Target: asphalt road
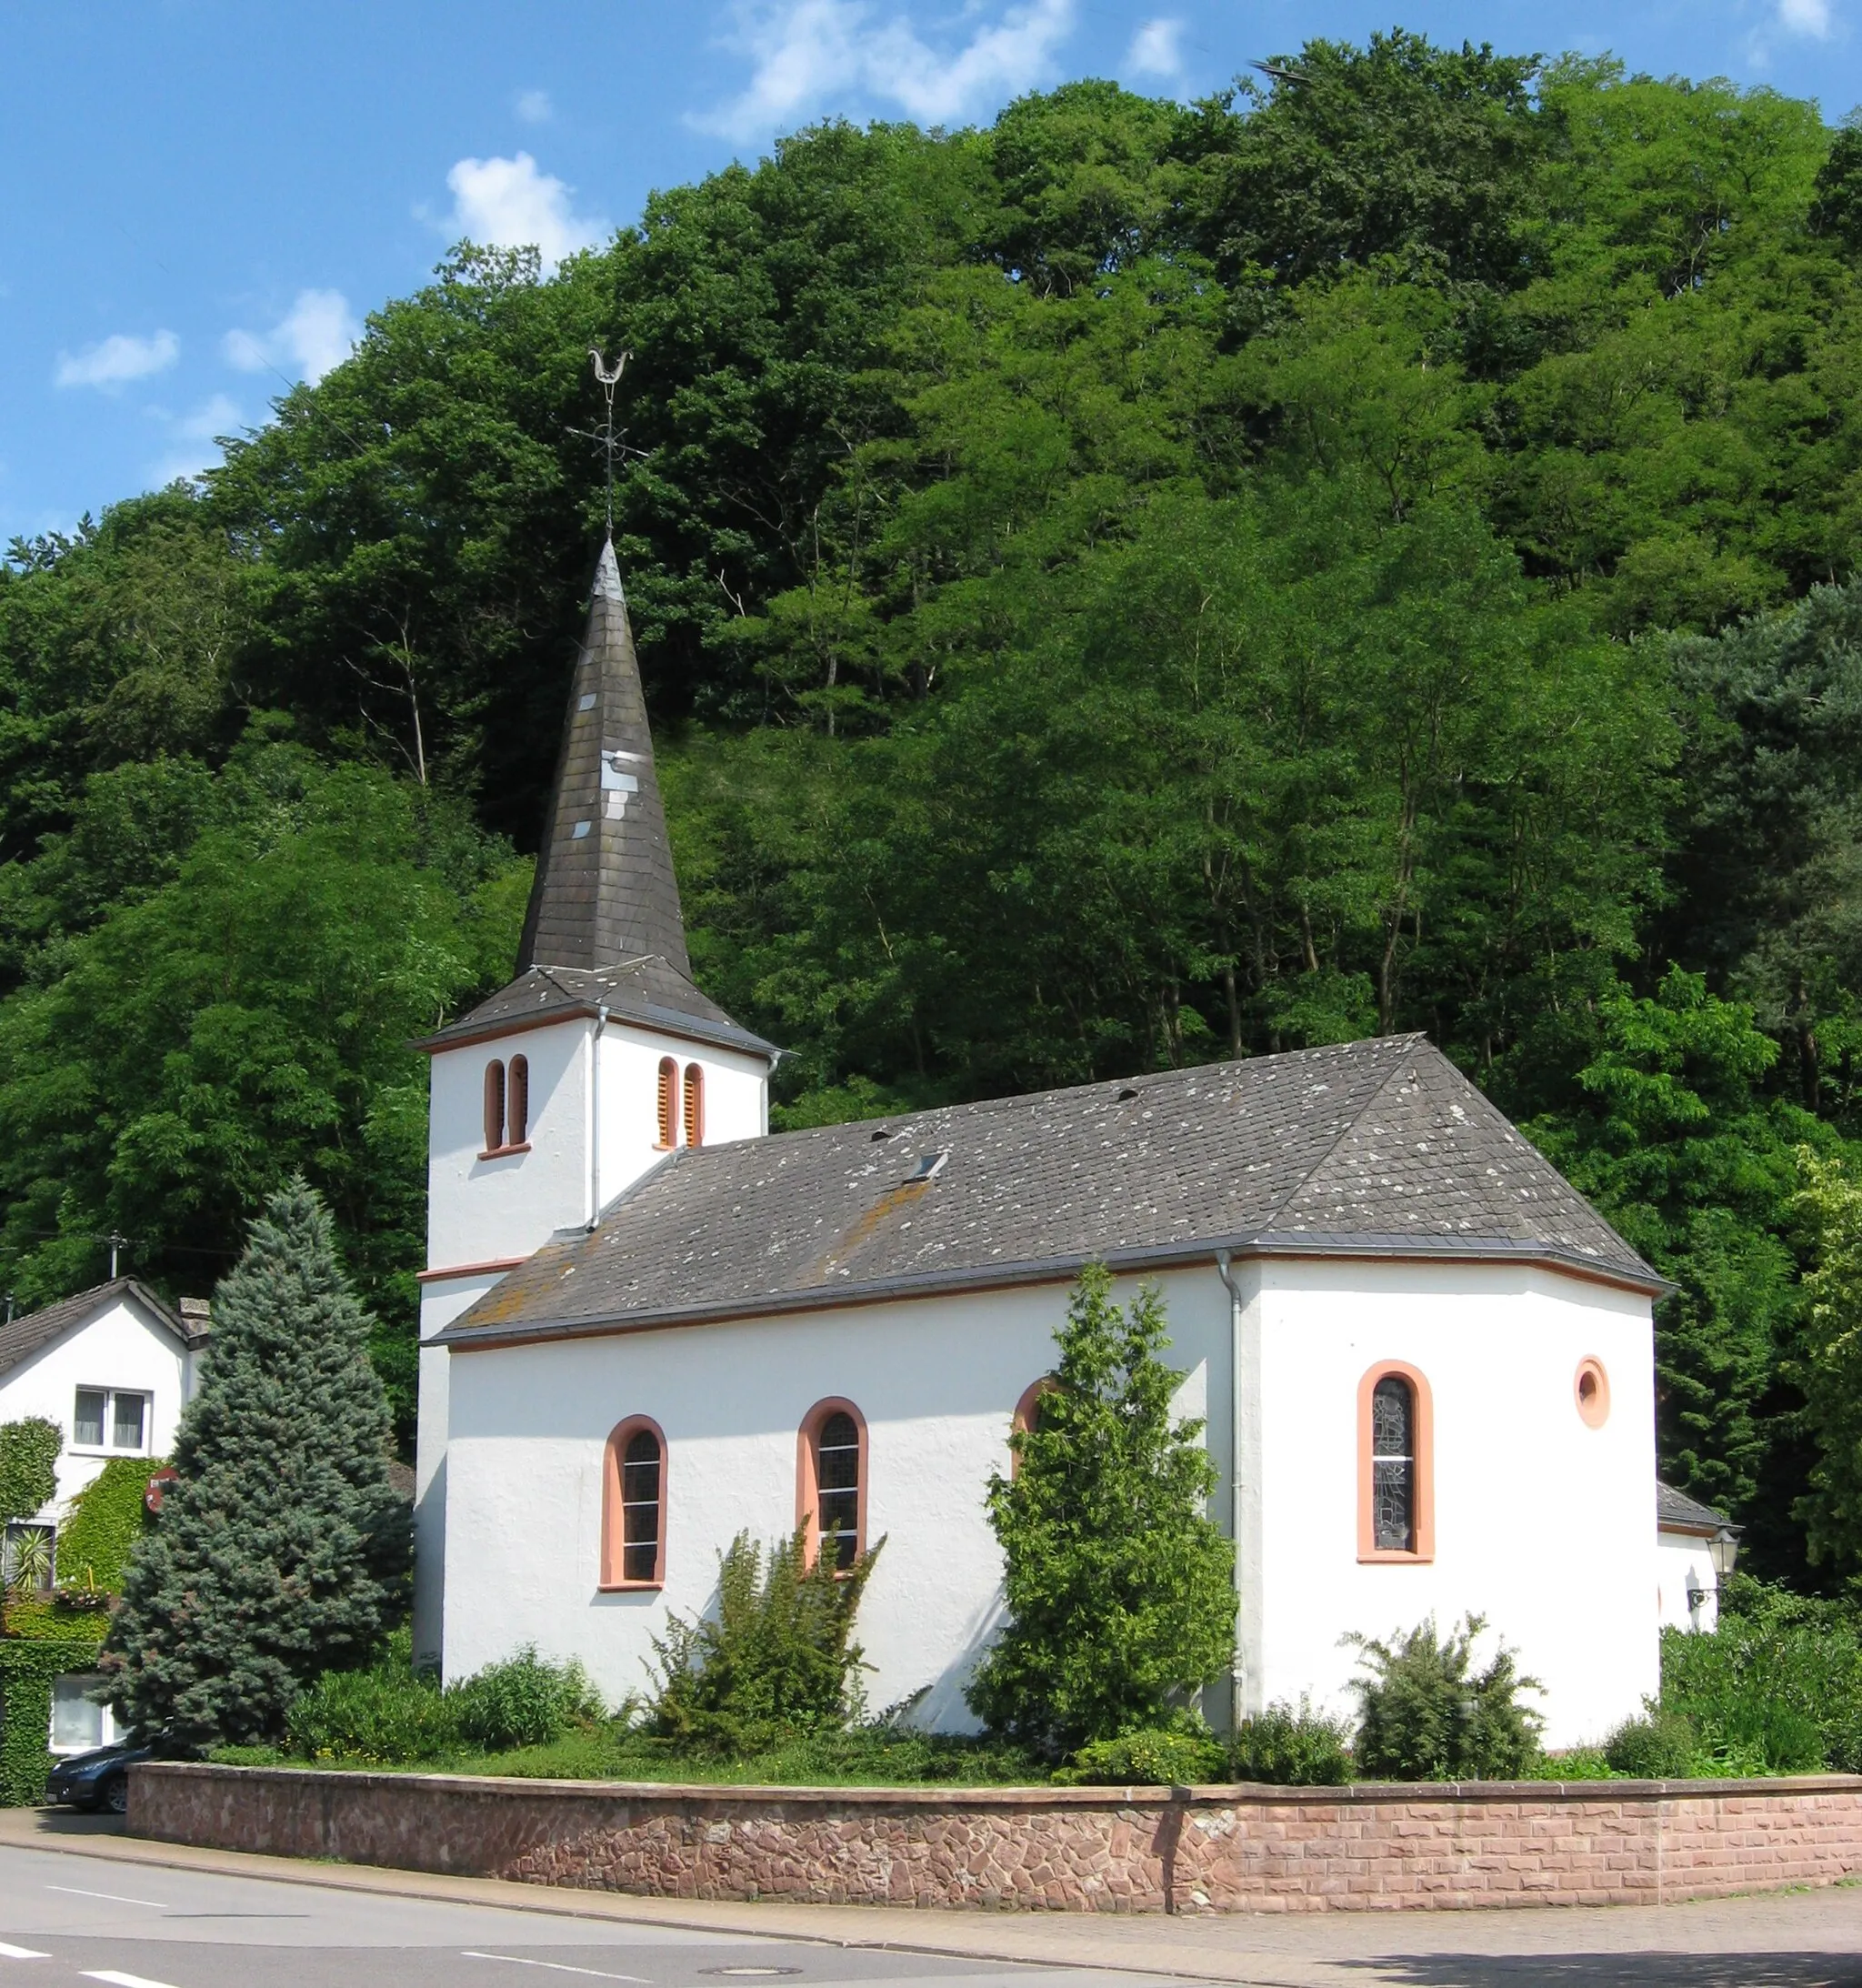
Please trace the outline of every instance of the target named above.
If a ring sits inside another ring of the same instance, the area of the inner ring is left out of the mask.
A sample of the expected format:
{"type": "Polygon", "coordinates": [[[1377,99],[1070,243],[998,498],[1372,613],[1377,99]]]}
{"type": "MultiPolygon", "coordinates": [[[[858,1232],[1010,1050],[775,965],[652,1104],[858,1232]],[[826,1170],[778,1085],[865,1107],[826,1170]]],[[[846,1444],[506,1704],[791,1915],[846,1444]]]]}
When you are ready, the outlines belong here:
{"type": "Polygon", "coordinates": [[[833,1984],[886,1983],[887,1988],[1157,1988],[1156,1978],[1066,1966],[1017,1965],[571,1918],[105,1861],[69,1852],[0,1847],[0,1988],[58,1988],[85,1981],[129,1988],[593,1988],[604,1981],[664,1988],[822,1988],[833,1984]]]}

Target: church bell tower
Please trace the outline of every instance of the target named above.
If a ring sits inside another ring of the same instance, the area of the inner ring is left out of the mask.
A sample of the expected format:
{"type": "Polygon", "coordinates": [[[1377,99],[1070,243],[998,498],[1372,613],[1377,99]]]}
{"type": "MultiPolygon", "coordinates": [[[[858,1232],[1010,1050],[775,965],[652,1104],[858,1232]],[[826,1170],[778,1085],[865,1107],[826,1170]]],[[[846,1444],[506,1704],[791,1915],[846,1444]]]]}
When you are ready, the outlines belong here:
{"type": "Polygon", "coordinates": [[[766,1133],[767,1082],[776,1049],[736,1024],[693,983],[644,697],[617,560],[610,538],[602,547],[570,691],[550,807],[512,983],[424,1043],[431,1058],[427,1258],[422,1285],[415,1633],[416,1658],[436,1661],[442,1645],[448,1352],[427,1342],[557,1231],[595,1228],[617,1194],[683,1149],[766,1133]]]}

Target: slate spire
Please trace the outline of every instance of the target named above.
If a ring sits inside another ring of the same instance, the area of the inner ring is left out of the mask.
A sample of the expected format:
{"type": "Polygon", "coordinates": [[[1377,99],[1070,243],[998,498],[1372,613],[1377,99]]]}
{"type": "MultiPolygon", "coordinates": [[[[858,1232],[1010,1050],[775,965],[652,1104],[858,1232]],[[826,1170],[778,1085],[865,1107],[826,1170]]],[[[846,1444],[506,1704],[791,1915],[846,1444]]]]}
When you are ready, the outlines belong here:
{"type": "Polygon", "coordinates": [[[599,556],[586,632],[574,676],[546,828],[523,932],[517,968],[520,974],[535,966],[596,970],[653,955],[689,981],[690,965],[641,682],[618,567],[610,538],[599,556]]]}

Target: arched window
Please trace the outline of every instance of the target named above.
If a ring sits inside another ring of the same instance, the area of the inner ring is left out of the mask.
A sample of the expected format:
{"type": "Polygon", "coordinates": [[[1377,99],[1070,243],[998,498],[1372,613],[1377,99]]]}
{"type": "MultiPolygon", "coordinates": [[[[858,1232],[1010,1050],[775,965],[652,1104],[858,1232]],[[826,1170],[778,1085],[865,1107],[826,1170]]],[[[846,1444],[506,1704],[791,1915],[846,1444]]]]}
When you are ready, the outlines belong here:
{"type": "Polygon", "coordinates": [[[605,1461],[600,1586],[606,1590],[658,1587],[665,1582],[666,1450],[662,1431],[648,1418],[634,1417],[619,1424],[607,1441],[605,1461]]]}
{"type": "Polygon", "coordinates": [[[864,1551],[866,1494],[866,1428],[859,1411],[849,1401],[832,1399],[816,1404],[799,1431],[797,1507],[798,1522],[806,1526],[809,1562],[826,1547],[838,1571],[850,1569],[864,1551]]]}
{"type": "Polygon", "coordinates": [[[1433,1559],[1432,1404],[1427,1381],[1414,1367],[1386,1361],[1369,1370],[1360,1382],[1358,1406],[1359,1496],[1358,1557],[1362,1561],[1426,1561],[1433,1559]]]}
{"type": "Polygon", "coordinates": [[[657,1114],[657,1146],[663,1150],[673,1148],[676,1141],[678,1074],[676,1060],[669,1057],[661,1059],[658,1069],[657,1114]]]}
{"type": "Polygon", "coordinates": [[[684,1111],[685,1142],[688,1147],[700,1147],[704,1142],[704,1071],[700,1065],[693,1063],[686,1066],[684,1079],[684,1111]]]}
{"type": "Polygon", "coordinates": [[[484,1150],[486,1154],[495,1153],[503,1146],[506,1099],[506,1069],[503,1061],[495,1059],[486,1064],[484,1075],[484,1150]]]}
{"type": "Polygon", "coordinates": [[[528,1120],[528,1073],[527,1058],[519,1054],[510,1059],[506,1112],[506,1143],[512,1148],[523,1147],[527,1141],[528,1120]]]}
{"type": "MultiPolygon", "coordinates": [[[[1037,1430],[1041,1426],[1043,1400],[1057,1389],[1059,1382],[1051,1375],[1046,1375],[1031,1383],[1019,1399],[1012,1417],[1011,1434],[1022,1434],[1037,1430]]],[[[1011,1445],[1011,1476],[1017,1474],[1020,1467],[1020,1446],[1011,1445]]]]}

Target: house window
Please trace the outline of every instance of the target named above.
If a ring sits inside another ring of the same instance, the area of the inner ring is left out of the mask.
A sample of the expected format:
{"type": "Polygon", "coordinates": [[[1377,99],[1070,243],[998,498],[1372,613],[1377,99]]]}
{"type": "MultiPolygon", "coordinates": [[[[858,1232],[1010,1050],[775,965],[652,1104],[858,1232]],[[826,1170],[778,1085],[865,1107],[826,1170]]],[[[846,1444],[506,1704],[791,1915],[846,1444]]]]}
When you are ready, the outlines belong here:
{"type": "Polygon", "coordinates": [[[509,1064],[506,1113],[506,1138],[509,1148],[520,1148],[526,1144],[528,1125],[528,1074],[527,1057],[518,1055],[512,1058],[509,1064]]]}
{"type": "Polygon", "coordinates": [[[1360,1381],[1358,1407],[1359,1502],[1359,1561],[1427,1561],[1434,1558],[1433,1506],[1432,1402],[1427,1380],[1413,1367],[1386,1361],[1370,1370],[1360,1381]]]}
{"type": "Polygon", "coordinates": [[[73,1447],[81,1450],[108,1450],[125,1454],[145,1454],[149,1445],[150,1398],[142,1391],[81,1388],[75,1390],[73,1447]]]}
{"type": "Polygon", "coordinates": [[[647,1418],[633,1417],[618,1425],[607,1441],[604,1471],[604,1507],[600,1585],[606,1590],[658,1587],[664,1582],[666,1524],[666,1445],[662,1431],[647,1418]]]}
{"type": "Polygon", "coordinates": [[[677,1065],[671,1057],[661,1059],[658,1069],[657,1109],[657,1146],[663,1150],[673,1148],[676,1140],[678,1077],[677,1065]]]}
{"type": "Polygon", "coordinates": [[[506,1072],[503,1061],[495,1059],[486,1065],[484,1076],[484,1153],[488,1155],[497,1151],[503,1147],[506,1116],[506,1072]]]}
{"type": "Polygon", "coordinates": [[[695,1063],[686,1065],[684,1080],[684,1110],[685,1141],[688,1147],[700,1147],[704,1142],[704,1073],[701,1066],[695,1063]]]}
{"type": "Polygon", "coordinates": [[[97,1673],[79,1673],[61,1676],[53,1680],[49,1749],[54,1754],[69,1755],[115,1742],[120,1733],[111,1709],[92,1702],[87,1693],[101,1687],[105,1680],[97,1673]]]}
{"type": "Polygon", "coordinates": [[[50,1594],[55,1582],[55,1530],[53,1526],[25,1522],[8,1523],[0,1542],[0,1583],[9,1590],[14,1588],[37,1594],[50,1594]]]}
{"type": "Polygon", "coordinates": [[[806,1528],[808,1561],[826,1549],[838,1571],[851,1569],[864,1550],[866,1479],[866,1430],[859,1411],[849,1401],[829,1400],[817,1404],[802,1424],[798,1446],[798,1522],[806,1528]]]}

